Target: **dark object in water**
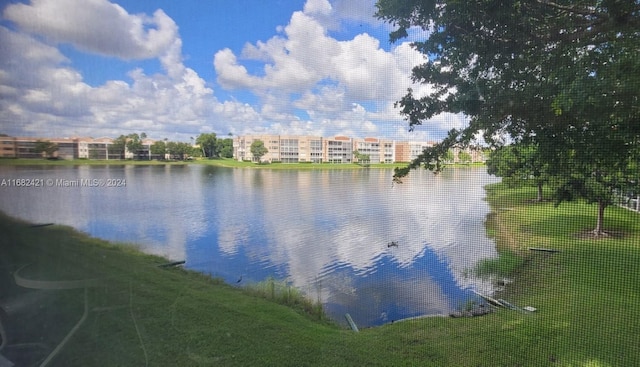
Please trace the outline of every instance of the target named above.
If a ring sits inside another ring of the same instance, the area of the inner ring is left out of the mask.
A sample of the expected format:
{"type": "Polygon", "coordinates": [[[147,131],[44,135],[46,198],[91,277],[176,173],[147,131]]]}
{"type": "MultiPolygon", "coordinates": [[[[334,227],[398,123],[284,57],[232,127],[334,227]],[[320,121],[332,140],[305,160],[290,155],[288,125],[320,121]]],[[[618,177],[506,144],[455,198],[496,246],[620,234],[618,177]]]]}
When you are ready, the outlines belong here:
{"type": "Polygon", "coordinates": [[[158,265],[158,267],[163,267],[161,268],[167,267],[171,267],[185,264],[186,261],[184,260],[180,261],[177,261],[161,264],[158,265]]]}
{"type": "Polygon", "coordinates": [[[547,252],[552,253],[556,253],[560,252],[560,250],[545,248],[539,248],[531,247],[527,249],[531,251],[547,252]]]}
{"type": "Polygon", "coordinates": [[[30,225],[31,228],[35,228],[49,226],[54,225],[54,223],[44,223],[40,224],[34,224],[30,225]]]}
{"type": "Polygon", "coordinates": [[[393,247],[398,247],[398,243],[394,241],[392,241],[388,243],[387,246],[388,248],[393,247]]]}

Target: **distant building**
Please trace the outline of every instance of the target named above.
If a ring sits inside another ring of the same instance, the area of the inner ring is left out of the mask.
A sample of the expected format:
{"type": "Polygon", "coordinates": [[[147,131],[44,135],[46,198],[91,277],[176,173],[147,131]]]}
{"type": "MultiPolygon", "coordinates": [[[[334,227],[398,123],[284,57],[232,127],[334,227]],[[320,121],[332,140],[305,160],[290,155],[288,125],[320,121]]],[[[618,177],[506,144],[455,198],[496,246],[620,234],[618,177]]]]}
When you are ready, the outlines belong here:
{"type": "Polygon", "coordinates": [[[435,142],[420,142],[410,141],[408,142],[397,142],[395,148],[396,162],[410,162],[417,158],[427,147],[431,147],[435,145],[435,142]]]}
{"type": "MultiPolygon", "coordinates": [[[[373,137],[353,138],[345,136],[326,137],[302,135],[280,135],[265,134],[237,136],[233,138],[233,158],[239,161],[257,162],[258,158],[251,154],[251,145],[259,139],[269,151],[259,159],[264,162],[303,163],[358,163],[358,156],[367,155],[370,163],[403,163],[410,162],[418,157],[425,148],[433,146],[435,142],[397,141],[373,137]]],[[[151,154],[151,147],[156,141],[147,138],[143,139],[141,148],[133,153],[125,148],[124,153],[113,148],[114,139],[106,137],[97,138],[85,137],[59,138],[41,138],[0,136],[0,158],[43,158],[46,154],[34,152],[38,141],[48,141],[57,144],[58,149],[52,156],[63,159],[84,159],[107,160],[127,159],[144,160],[173,158],[168,153],[165,157],[151,154]]],[[[482,162],[486,160],[483,150],[477,146],[463,149],[471,158],[471,162],[482,162]]],[[[455,163],[460,160],[460,149],[455,147],[452,151],[455,163]]]]}
{"type": "MultiPolygon", "coordinates": [[[[437,143],[430,141],[397,141],[373,137],[359,138],[352,138],[345,136],[337,136],[328,138],[315,136],[269,135],[248,135],[235,137],[233,141],[233,158],[239,161],[246,161],[257,162],[257,158],[252,156],[250,147],[256,141],[260,139],[269,152],[262,157],[260,161],[267,162],[298,163],[304,162],[321,163],[358,163],[357,154],[369,156],[369,163],[403,163],[410,162],[415,159],[423,152],[425,148],[433,146],[437,143]]],[[[485,162],[484,154],[480,148],[466,148],[462,150],[469,154],[472,162],[485,162]]],[[[454,157],[454,162],[458,162],[460,148],[454,148],[452,152],[454,157]]]]}
{"type": "Polygon", "coordinates": [[[326,162],[331,163],[353,163],[353,144],[352,139],[344,136],[335,136],[337,137],[325,139],[323,143],[323,151],[324,157],[326,162]]]}
{"type": "MultiPolygon", "coordinates": [[[[117,152],[111,148],[115,139],[105,137],[96,139],[88,137],[58,138],[41,138],[0,136],[0,158],[45,158],[45,153],[36,153],[35,149],[38,141],[48,141],[57,145],[57,151],[53,153],[52,157],[69,160],[76,159],[94,159],[98,160],[123,159],[121,152],[117,152]]],[[[125,147],[124,158],[129,159],[136,159],[140,160],[153,158],[150,153],[150,148],[154,141],[150,139],[144,139],[142,142],[142,148],[136,152],[129,152],[125,147]]]]}
{"type": "Polygon", "coordinates": [[[256,141],[261,140],[269,152],[260,159],[266,162],[276,162],[291,163],[306,162],[319,163],[323,162],[323,138],[316,136],[299,136],[277,135],[248,135],[235,137],[233,141],[233,158],[239,161],[248,161],[257,162],[257,158],[251,153],[251,145],[256,141]]]}
{"type": "Polygon", "coordinates": [[[7,158],[41,158],[45,157],[45,153],[41,152],[36,152],[36,146],[39,141],[49,141],[56,144],[58,149],[52,156],[63,159],[74,159],[79,158],[78,144],[77,139],[69,138],[44,138],[16,137],[2,136],[0,139],[0,157],[7,158]]]}
{"type": "Polygon", "coordinates": [[[353,146],[354,152],[369,156],[369,163],[392,163],[396,162],[396,157],[395,142],[391,140],[387,140],[370,137],[362,139],[353,139],[353,146]]]}
{"type": "Polygon", "coordinates": [[[239,161],[257,161],[250,151],[251,144],[257,140],[261,140],[269,151],[261,159],[265,162],[297,163],[301,162],[324,163],[352,163],[357,162],[356,152],[362,155],[368,155],[370,163],[382,163],[409,162],[417,157],[426,147],[433,146],[434,142],[397,142],[392,140],[373,137],[359,138],[352,138],[345,136],[337,136],[328,138],[316,136],[261,135],[235,136],[233,143],[233,157],[239,161]]]}

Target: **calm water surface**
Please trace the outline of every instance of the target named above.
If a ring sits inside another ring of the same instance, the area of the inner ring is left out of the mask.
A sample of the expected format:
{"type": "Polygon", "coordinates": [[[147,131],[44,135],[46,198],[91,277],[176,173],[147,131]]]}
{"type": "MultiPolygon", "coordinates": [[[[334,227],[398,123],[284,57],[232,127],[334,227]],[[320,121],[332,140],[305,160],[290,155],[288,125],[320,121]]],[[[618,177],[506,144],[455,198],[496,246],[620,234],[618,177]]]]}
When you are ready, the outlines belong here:
{"type": "Polygon", "coordinates": [[[409,317],[446,314],[473,298],[471,290],[490,291],[490,284],[465,275],[481,259],[496,256],[495,244],[485,236],[484,221],[489,209],[484,200],[484,185],[496,181],[484,168],[450,169],[436,176],[428,172],[416,171],[400,185],[391,185],[392,170],[282,171],[222,168],[196,165],[167,166],[0,167],[1,178],[37,178],[74,181],[80,179],[125,179],[127,187],[61,187],[56,184],[39,188],[0,187],[0,209],[9,215],[40,223],[52,222],[69,225],[97,237],[135,243],[145,251],[165,256],[173,260],[186,260],[186,267],[223,278],[231,284],[257,282],[271,277],[288,282],[315,300],[320,300],[329,314],[340,323],[345,313],[350,313],[358,326],[373,326],[409,317]]]}

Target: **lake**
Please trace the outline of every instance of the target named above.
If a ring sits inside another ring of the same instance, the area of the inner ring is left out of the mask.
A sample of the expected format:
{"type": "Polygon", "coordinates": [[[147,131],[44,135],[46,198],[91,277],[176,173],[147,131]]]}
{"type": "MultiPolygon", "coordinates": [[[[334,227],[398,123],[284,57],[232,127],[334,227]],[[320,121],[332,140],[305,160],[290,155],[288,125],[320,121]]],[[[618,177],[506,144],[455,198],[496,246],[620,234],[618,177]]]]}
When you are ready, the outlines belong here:
{"type": "Polygon", "coordinates": [[[172,260],[185,260],[187,268],[220,277],[231,284],[248,284],[272,278],[284,281],[301,290],[312,300],[320,300],[328,315],[344,324],[344,314],[349,313],[359,327],[374,326],[406,318],[430,315],[446,315],[474,297],[472,290],[491,292],[491,283],[468,275],[479,260],[497,256],[494,242],[486,236],[484,222],[489,211],[483,186],[499,180],[487,174],[485,168],[464,168],[448,169],[437,175],[421,170],[412,172],[403,184],[393,184],[391,169],[311,170],[233,169],[192,164],[155,166],[0,167],[0,179],[34,179],[43,185],[35,187],[0,186],[0,209],[9,215],[38,223],[65,224],[94,236],[110,240],[132,242],[145,252],[162,255],[172,260]]]}

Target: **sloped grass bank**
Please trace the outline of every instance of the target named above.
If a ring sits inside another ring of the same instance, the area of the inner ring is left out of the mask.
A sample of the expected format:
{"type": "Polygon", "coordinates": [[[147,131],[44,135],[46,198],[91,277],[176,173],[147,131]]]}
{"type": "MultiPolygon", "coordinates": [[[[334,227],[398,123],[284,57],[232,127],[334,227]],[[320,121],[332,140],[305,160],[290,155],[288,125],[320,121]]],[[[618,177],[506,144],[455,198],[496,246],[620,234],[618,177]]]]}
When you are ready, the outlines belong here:
{"type": "MultiPolygon", "coordinates": [[[[106,243],[61,226],[33,227],[4,216],[0,218],[0,300],[22,295],[26,290],[14,285],[11,274],[25,264],[32,264],[19,271],[25,277],[54,280],[98,278],[103,282],[88,291],[89,316],[50,365],[63,366],[436,366],[640,366],[640,347],[638,343],[640,298],[640,221],[637,214],[619,208],[608,208],[607,226],[625,235],[597,240],[584,239],[575,235],[595,222],[595,207],[581,203],[564,204],[557,208],[551,203],[531,203],[535,190],[506,188],[501,185],[488,186],[488,200],[495,211],[488,223],[501,251],[508,251],[522,260],[508,275],[515,280],[498,296],[520,306],[531,305],[539,310],[531,313],[503,310],[478,318],[422,318],[353,332],[197,273],[174,267],[159,268],[168,260],[136,252],[133,247],[106,243]],[[561,250],[552,254],[527,251],[528,247],[545,247],[561,250]]],[[[83,289],[47,292],[48,299],[24,306],[30,316],[12,343],[35,341],[53,349],[83,313],[83,289]]],[[[10,347],[0,354],[11,356],[10,347]]]]}
{"type": "Polygon", "coordinates": [[[606,229],[619,234],[608,238],[589,239],[579,235],[595,226],[596,207],[582,202],[564,203],[556,207],[552,202],[534,203],[535,190],[526,188],[510,189],[501,184],[487,186],[489,201],[495,212],[489,221],[501,252],[518,254],[525,264],[512,273],[514,281],[501,297],[515,300],[521,305],[532,305],[540,311],[513,320],[506,329],[521,330],[515,338],[508,338],[501,343],[521,343],[533,349],[546,344],[549,361],[562,366],[621,366],[640,365],[640,345],[636,342],[640,327],[637,311],[640,307],[640,215],[619,207],[607,207],[605,223],[606,229]],[[558,253],[530,251],[529,247],[555,249],[558,253]]]}
{"type": "MultiPolygon", "coordinates": [[[[101,284],[88,290],[89,316],[51,365],[62,366],[125,366],[256,365],[303,365],[320,360],[325,365],[338,365],[343,356],[338,353],[324,353],[325,349],[348,352],[338,347],[348,332],[328,323],[315,321],[311,317],[259,297],[247,295],[243,290],[229,286],[206,276],[176,268],[161,268],[156,265],[166,263],[166,259],[142,254],[131,248],[87,237],[68,228],[55,226],[34,228],[4,216],[0,222],[0,258],[3,274],[2,299],[16,299],[31,291],[11,284],[13,277],[9,275],[29,263],[19,274],[26,278],[52,281],[65,280],[102,279],[101,284]]],[[[40,343],[50,352],[80,318],[83,311],[83,289],[47,291],[44,299],[32,305],[23,305],[24,313],[37,316],[32,322],[24,317],[9,319],[6,323],[11,344],[40,343]],[[9,326],[18,322],[23,325],[9,326]]],[[[21,349],[8,346],[1,354],[18,359],[20,354],[31,353],[35,356],[28,362],[40,362],[45,355],[41,348],[21,349]]]]}

